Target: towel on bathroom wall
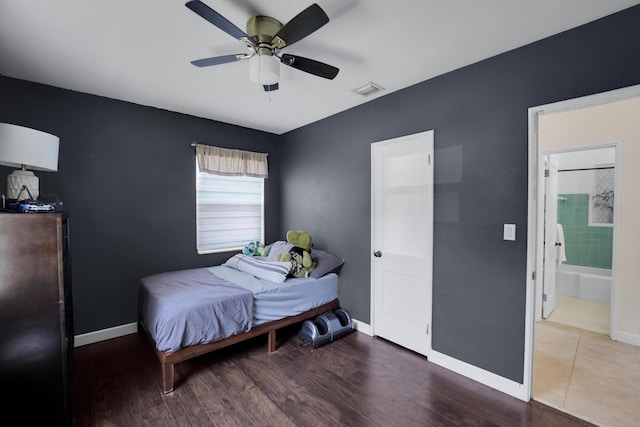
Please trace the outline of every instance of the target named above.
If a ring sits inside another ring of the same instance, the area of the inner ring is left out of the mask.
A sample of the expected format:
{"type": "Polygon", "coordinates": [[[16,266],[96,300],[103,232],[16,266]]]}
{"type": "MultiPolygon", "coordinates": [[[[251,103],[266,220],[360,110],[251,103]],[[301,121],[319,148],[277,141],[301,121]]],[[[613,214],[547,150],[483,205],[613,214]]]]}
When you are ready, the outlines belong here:
{"type": "Polygon", "coordinates": [[[557,231],[556,242],[561,244],[558,247],[557,262],[559,264],[567,261],[566,254],[564,233],[562,224],[557,224],[556,231],[557,231]]]}

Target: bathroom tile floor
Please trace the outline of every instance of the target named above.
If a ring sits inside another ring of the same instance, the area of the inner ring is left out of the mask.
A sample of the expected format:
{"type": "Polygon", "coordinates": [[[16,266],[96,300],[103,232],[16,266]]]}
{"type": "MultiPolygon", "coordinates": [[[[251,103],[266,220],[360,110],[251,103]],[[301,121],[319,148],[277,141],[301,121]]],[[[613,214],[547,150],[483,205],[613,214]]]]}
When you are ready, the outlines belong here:
{"type": "Polygon", "coordinates": [[[556,307],[547,320],[551,322],[558,323],[608,335],[610,330],[610,305],[556,294],[556,307]]]}
{"type": "Polygon", "coordinates": [[[534,399],[601,426],[616,427],[640,427],[640,347],[613,341],[606,335],[543,320],[536,323],[535,340],[534,390],[534,399]]]}

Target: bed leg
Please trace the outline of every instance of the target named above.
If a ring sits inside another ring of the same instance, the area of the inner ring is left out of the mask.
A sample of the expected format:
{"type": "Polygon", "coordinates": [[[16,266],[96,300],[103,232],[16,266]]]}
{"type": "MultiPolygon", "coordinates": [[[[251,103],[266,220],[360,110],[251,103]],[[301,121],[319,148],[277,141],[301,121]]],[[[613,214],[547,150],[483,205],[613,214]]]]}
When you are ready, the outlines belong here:
{"type": "Polygon", "coordinates": [[[170,363],[162,363],[162,371],[163,393],[167,394],[173,391],[174,383],[174,364],[170,363]]]}
{"type": "Polygon", "coordinates": [[[268,332],[268,352],[270,353],[275,351],[277,346],[276,337],[276,331],[275,329],[268,332]]]}

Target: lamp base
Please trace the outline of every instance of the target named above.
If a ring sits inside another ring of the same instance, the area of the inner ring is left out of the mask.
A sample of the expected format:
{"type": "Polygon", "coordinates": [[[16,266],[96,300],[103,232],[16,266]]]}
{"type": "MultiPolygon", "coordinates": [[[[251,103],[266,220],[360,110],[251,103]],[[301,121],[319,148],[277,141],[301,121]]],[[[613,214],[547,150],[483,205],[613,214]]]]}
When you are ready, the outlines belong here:
{"type": "Polygon", "coordinates": [[[12,199],[18,199],[18,195],[23,200],[28,198],[29,194],[25,191],[20,194],[21,189],[25,186],[27,187],[31,196],[35,200],[37,200],[39,193],[39,179],[33,172],[26,170],[14,170],[7,178],[7,198],[12,199]]]}

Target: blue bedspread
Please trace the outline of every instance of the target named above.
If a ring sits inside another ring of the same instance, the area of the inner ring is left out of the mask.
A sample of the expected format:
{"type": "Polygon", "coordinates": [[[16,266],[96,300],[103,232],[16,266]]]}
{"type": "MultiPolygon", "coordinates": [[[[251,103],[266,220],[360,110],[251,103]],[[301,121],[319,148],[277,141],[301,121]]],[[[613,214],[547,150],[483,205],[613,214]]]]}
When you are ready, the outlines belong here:
{"type": "Polygon", "coordinates": [[[139,313],[141,322],[154,340],[159,351],[174,352],[191,345],[213,342],[250,330],[252,326],[253,297],[252,292],[220,278],[205,268],[192,269],[162,273],[144,277],[141,281],[139,291],[139,313]]]}

